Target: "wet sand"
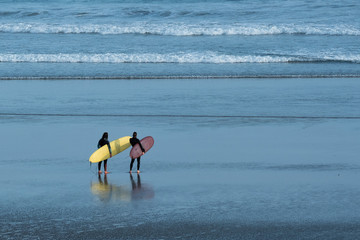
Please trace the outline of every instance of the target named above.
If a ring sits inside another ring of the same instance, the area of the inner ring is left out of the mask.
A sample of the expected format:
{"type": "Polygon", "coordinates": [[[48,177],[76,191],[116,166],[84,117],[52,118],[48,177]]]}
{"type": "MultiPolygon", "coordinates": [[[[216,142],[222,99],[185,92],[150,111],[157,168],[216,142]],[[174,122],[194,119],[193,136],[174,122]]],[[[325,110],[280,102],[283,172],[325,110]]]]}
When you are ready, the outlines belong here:
{"type": "MultiPolygon", "coordinates": [[[[92,116],[2,115],[0,129],[2,135],[1,148],[0,203],[0,238],[11,239],[180,239],[355,239],[360,233],[360,204],[358,148],[360,132],[359,119],[265,118],[183,117],[166,116],[150,117],[138,116],[96,117],[92,116]],[[96,165],[89,166],[88,158],[94,150],[103,131],[109,131],[110,140],[129,134],[137,130],[140,138],[150,134],[155,140],[155,146],[142,158],[140,175],[129,173],[129,149],[108,161],[110,174],[97,176],[96,165]]],[[[30,97],[9,97],[8,106],[2,106],[1,112],[5,112],[12,108],[20,112],[22,104],[15,99],[27,99],[22,112],[48,109],[43,106],[37,107],[43,95],[30,93],[30,97]]],[[[74,109],[73,102],[65,102],[67,91],[59,91],[61,97],[52,104],[58,109],[74,109]]],[[[345,95],[353,100],[343,105],[343,114],[357,102],[356,96],[345,95]]],[[[74,95],[82,91],[76,82],[72,90],[74,95]]],[[[46,89],[47,82],[35,82],[46,89]]],[[[92,103],[80,96],[77,100],[92,103]]],[[[258,87],[263,87],[262,83],[256,83],[258,87]]]]}

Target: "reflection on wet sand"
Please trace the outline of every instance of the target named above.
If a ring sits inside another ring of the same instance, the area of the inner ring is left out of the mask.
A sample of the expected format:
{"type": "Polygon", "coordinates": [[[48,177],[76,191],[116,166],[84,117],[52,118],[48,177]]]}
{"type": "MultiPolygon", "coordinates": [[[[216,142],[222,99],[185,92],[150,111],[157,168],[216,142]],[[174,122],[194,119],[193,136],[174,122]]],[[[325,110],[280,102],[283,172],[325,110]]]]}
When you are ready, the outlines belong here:
{"type": "Polygon", "coordinates": [[[109,183],[106,174],[103,178],[100,173],[98,176],[98,182],[91,182],[91,191],[93,195],[97,197],[101,201],[106,203],[109,202],[114,202],[121,201],[128,202],[136,200],[151,199],[154,197],[154,193],[153,189],[150,185],[141,183],[141,179],[140,174],[137,174],[136,182],[133,177],[130,173],[130,185],[117,185],[109,183]]]}

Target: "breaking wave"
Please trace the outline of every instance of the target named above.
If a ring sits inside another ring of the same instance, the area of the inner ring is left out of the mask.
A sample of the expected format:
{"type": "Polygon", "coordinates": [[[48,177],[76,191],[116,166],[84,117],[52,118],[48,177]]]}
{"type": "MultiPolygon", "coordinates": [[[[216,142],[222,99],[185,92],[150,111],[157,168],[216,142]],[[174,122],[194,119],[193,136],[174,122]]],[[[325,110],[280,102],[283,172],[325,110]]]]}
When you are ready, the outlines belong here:
{"type": "Polygon", "coordinates": [[[134,54],[116,53],[94,54],[84,54],[82,53],[66,54],[0,54],[0,62],[17,63],[23,62],[30,63],[198,63],[221,64],[244,63],[307,63],[330,62],[360,63],[360,55],[336,55],[308,57],[300,56],[281,56],[239,55],[233,55],[219,54],[215,52],[194,52],[190,53],[176,53],[162,54],[154,53],[134,54]]]}
{"type": "Polygon", "coordinates": [[[167,23],[157,24],[141,22],[135,23],[127,23],[115,25],[109,24],[89,24],[77,25],[67,24],[63,25],[55,24],[31,23],[10,23],[0,24],[0,32],[7,33],[26,33],[49,34],[97,34],[110,35],[133,34],[175,36],[209,36],[232,35],[242,35],[246,36],[263,35],[280,35],[284,34],[297,35],[339,35],[360,36],[360,28],[349,25],[296,25],[292,24],[274,25],[255,25],[251,24],[247,25],[237,24],[226,25],[215,23],[202,23],[196,24],[174,23],[167,23]]]}

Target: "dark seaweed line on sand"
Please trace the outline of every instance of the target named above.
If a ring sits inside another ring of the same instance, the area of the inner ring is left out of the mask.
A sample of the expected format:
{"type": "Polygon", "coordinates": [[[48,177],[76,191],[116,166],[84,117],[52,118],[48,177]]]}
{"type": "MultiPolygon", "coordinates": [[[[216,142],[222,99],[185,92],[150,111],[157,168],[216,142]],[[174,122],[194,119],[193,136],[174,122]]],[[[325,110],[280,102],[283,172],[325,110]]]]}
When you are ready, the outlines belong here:
{"type": "Polygon", "coordinates": [[[27,116],[40,117],[44,116],[49,117],[134,117],[157,118],[241,118],[248,119],[246,118],[261,119],[356,119],[360,120],[360,116],[289,116],[275,115],[271,116],[251,115],[203,115],[181,114],[79,114],[63,113],[65,114],[59,113],[0,113],[0,116],[27,116]]]}
{"type": "Polygon", "coordinates": [[[289,79],[296,78],[360,78],[360,74],[321,74],[309,75],[305,74],[283,75],[274,75],[268,74],[270,75],[170,75],[140,76],[125,76],[127,75],[121,76],[50,76],[16,77],[5,77],[7,76],[0,77],[0,81],[17,80],[143,80],[172,79],[264,79],[271,78],[269,79],[278,78],[282,79],[289,78],[289,79]]]}

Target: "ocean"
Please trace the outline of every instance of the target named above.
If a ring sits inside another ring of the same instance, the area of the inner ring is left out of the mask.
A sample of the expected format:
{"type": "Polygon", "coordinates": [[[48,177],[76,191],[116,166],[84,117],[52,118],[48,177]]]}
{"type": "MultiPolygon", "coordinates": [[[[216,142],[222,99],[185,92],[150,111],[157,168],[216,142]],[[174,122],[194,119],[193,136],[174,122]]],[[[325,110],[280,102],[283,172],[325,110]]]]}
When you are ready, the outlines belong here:
{"type": "Polygon", "coordinates": [[[0,239],[319,239],[357,239],[360,234],[359,146],[360,140],[360,21],[360,2],[354,0],[336,1],[315,0],[169,1],[84,1],[0,1],[0,168],[0,239]],[[97,165],[88,161],[104,131],[109,132],[109,140],[131,135],[136,130],[139,138],[151,135],[155,141],[154,147],[141,158],[141,174],[129,174],[130,148],[108,160],[109,175],[97,175],[97,165]]]}
{"type": "Polygon", "coordinates": [[[309,2],[301,0],[253,1],[169,1],[72,1],[1,1],[0,18],[0,79],[29,79],[78,78],[82,79],[113,78],[223,77],[324,77],[356,77],[360,75],[360,51],[359,47],[360,23],[356,20],[360,14],[360,4],[357,0],[334,1],[318,0],[309,2]]]}

